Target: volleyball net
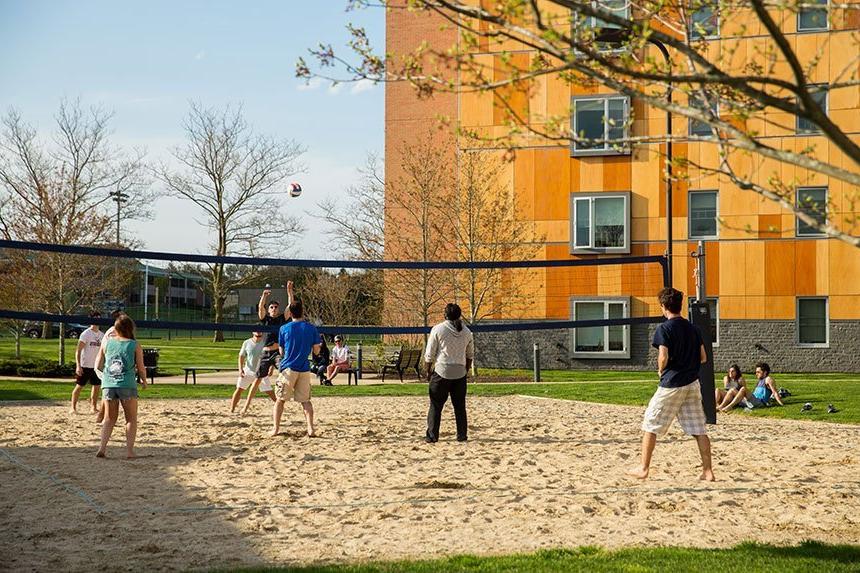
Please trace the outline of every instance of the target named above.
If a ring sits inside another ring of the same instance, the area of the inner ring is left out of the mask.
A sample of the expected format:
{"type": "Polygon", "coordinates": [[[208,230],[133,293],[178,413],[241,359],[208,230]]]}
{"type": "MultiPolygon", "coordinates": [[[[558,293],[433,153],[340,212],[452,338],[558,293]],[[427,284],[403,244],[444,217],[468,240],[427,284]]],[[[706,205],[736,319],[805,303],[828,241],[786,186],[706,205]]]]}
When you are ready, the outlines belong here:
{"type": "Polygon", "coordinates": [[[258,307],[263,289],[272,291],[267,303],[275,301],[285,310],[287,281],[292,281],[305,309],[305,318],[317,325],[322,333],[383,340],[420,339],[441,319],[445,303],[457,302],[478,341],[501,351],[513,343],[525,344],[530,336],[575,355],[629,355],[633,330],[662,321],[655,294],[668,282],[664,255],[600,256],[573,259],[508,261],[377,261],[290,259],[241,256],[224,256],[5,241],[0,242],[0,320],[22,323],[52,323],[68,325],[111,324],[109,312],[121,308],[135,320],[144,337],[171,337],[183,332],[200,333],[219,331],[231,337],[244,337],[248,332],[273,330],[259,324],[258,307]],[[91,309],[101,311],[101,318],[89,318],[91,309]]]}

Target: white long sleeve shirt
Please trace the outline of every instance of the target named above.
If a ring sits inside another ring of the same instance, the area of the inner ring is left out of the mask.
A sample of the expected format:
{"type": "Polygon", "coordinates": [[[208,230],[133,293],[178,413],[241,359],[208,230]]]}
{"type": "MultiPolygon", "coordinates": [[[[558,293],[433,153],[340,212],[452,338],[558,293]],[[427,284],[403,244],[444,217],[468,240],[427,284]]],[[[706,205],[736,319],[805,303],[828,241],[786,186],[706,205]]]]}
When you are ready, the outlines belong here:
{"type": "Polygon", "coordinates": [[[456,327],[452,321],[447,320],[433,327],[429,336],[425,353],[425,362],[434,362],[434,371],[443,378],[451,380],[456,380],[466,376],[466,361],[474,359],[474,344],[472,332],[464,325],[461,331],[457,331],[456,327]]]}

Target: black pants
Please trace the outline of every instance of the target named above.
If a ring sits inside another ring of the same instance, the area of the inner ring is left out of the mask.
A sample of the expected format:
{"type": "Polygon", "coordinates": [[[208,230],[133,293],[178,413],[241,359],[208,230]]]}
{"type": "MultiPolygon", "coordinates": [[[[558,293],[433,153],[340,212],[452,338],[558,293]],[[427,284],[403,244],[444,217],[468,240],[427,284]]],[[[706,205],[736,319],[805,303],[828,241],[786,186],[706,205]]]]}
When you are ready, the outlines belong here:
{"type": "Polygon", "coordinates": [[[430,405],[427,418],[427,440],[438,441],[442,411],[449,395],[454,409],[457,431],[457,439],[462,441],[467,439],[467,424],[466,401],[467,386],[466,377],[454,380],[445,379],[434,372],[429,383],[429,391],[430,405]]]}

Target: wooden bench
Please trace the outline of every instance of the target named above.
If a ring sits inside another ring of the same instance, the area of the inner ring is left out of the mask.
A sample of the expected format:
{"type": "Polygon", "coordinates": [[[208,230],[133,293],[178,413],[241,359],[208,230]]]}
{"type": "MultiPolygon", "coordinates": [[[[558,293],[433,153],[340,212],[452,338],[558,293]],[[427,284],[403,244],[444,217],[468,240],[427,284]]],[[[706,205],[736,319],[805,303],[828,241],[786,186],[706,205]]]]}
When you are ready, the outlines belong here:
{"type": "Polygon", "coordinates": [[[197,371],[214,371],[216,372],[230,369],[226,367],[216,366],[187,366],[183,368],[185,376],[185,384],[189,383],[188,382],[188,376],[190,371],[192,378],[193,384],[196,385],[196,375],[197,371]]]}
{"type": "Polygon", "coordinates": [[[415,370],[416,377],[420,378],[420,366],[424,350],[415,348],[402,350],[397,356],[397,360],[384,366],[381,372],[383,383],[384,381],[386,372],[391,371],[397,372],[402,384],[404,373],[410,370],[415,370]]]}
{"type": "MultiPolygon", "coordinates": [[[[362,357],[361,372],[375,372],[380,373],[384,367],[398,360],[402,349],[400,345],[389,345],[381,347],[373,346],[362,349],[362,357]]],[[[355,384],[358,385],[359,376],[357,358],[356,354],[351,351],[350,356],[352,367],[345,371],[348,376],[348,385],[352,384],[353,377],[355,377],[355,384]]]]}

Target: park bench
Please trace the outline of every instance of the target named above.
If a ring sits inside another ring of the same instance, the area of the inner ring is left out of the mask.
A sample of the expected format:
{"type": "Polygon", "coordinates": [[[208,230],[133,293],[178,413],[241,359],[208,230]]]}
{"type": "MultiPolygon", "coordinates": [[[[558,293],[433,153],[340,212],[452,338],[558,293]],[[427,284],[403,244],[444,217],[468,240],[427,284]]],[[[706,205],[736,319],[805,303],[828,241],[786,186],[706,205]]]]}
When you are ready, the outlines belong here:
{"type": "Polygon", "coordinates": [[[158,366],[159,354],[159,348],[143,348],[143,360],[147,375],[147,379],[154,384],[158,366]]]}
{"type": "MultiPolygon", "coordinates": [[[[385,346],[373,346],[362,349],[362,357],[361,372],[375,372],[380,373],[385,366],[399,361],[402,347],[398,345],[389,345],[385,346]]],[[[348,376],[348,385],[352,384],[353,376],[355,379],[355,384],[358,385],[359,374],[358,369],[357,357],[355,353],[350,350],[350,361],[352,365],[346,372],[348,376]]]]}
{"type": "Polygon", "coordinates": [[[384,365],[381,371],[382,381],[384,382],[386,372],[395,372],[399,375],[400,381],[402,384],[404,373],[410,370],[415,370],[416,377],[420,378],[420,365],[423,353],[422,349],[415,348],[413,349],[403,349],[397,354],[396,359],[384,365]]]}
{"type": "Polygon", "coordinates": [[[216,372],[230,369],[225,367],[219,366],[187,366],[182,368],[184,370],[185,378],[185,384],[189,383],[188,382],[188,377],[190,372],[192,376],[192,381],[195,386],[196,384],[196,375],[197,371],[214,371],[216,372]]]}

